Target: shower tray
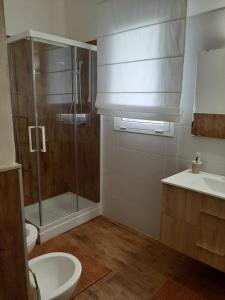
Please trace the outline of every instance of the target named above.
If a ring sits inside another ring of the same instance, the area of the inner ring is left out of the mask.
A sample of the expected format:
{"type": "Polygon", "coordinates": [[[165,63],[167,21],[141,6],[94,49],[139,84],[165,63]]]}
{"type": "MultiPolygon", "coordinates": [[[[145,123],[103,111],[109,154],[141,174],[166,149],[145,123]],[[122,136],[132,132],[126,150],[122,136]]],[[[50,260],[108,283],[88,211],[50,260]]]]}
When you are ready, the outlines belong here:
{"type": "Polygon", "coordinates": [[[75,227],[83,223],[88,221],[102,213],[102,205],[99,203],[95,203],[83,197],[79,196],[79,200],[77,200],[77,195],[71,192],[65,193],[42,201],[43,220],[42,221],[43,225],[40,227],[39,208],[39,203],[32,204],[25,207],[25,217],[27,221],[34,225],[38,228],[39,236],[39,242],[42,243],[50,239],[75,227]]]}

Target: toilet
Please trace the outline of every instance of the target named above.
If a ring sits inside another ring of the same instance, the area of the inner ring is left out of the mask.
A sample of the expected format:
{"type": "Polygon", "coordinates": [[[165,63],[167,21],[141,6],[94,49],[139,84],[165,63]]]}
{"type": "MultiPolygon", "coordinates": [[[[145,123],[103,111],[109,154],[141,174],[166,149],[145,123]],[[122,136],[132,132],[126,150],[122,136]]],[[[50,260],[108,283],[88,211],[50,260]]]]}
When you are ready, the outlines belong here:
{"type": "Polygon", "coordinates": [[[38,232],[36,227],[34,225],[27,223],[25,223],[26,234],[27,246],[27,250],[28,254],[32,251],[37,241],[38,236],[38,232]]]}
{"type": "Polygon", "coordinates": [[[34,300],[38,299],[45,300],[68,300],[71,296],[75,289],[79,281],[81,275],[82,267],[80,261],[74,256],[70,254],[61,252],[54,252],[52,253],[44,254],[29,261],[29,268],[31,271],[29,272],[30,282],[30,299],[34,300]],[[39,288],[39,294],[37,291],[35,279],[37,283],[39,288]],[[41,296],[38,298],[37,294],[41,296]]]}

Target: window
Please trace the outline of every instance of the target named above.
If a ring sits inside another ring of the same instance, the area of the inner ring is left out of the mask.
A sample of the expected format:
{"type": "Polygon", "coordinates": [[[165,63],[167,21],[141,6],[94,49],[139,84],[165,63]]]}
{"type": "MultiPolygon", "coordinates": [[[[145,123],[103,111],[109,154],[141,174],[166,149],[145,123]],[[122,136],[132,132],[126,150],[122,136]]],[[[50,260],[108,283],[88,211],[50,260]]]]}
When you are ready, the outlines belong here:
{"type": "Polygon", "coordinates": [[[138,133],[156,135],[172,137],[174,136],[174,123],[165,122],[157,121],[153,121],[134,119],[115,117],[114,120],[114,130],[128,132],[138,133]]]}

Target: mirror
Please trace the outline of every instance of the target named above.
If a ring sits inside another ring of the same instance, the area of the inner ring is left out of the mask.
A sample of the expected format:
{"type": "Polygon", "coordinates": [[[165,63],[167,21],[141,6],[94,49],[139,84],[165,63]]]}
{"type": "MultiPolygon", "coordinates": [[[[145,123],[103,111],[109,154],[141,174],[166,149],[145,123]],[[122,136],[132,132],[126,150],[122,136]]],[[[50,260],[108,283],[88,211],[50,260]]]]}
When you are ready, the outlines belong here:
{"type": "Polygon", "coordinates": [[[216,50],[204,51],[200,53],[198,63],[197,75],[196,86],[196,91],[195,102],[194,113],[215,114],[225,114],[225,49],[218,49],[216,50]]]}
{"type": "Polygon", "coordinates": [[[198,60],[196,87],[194,109],[194,113],[192,129],[192,134],[200,136],[212,137],[219,138],[225,138],[225,69],[225,49],[217,49],[215,50],[204,51],[200,53],[198,60]]]}

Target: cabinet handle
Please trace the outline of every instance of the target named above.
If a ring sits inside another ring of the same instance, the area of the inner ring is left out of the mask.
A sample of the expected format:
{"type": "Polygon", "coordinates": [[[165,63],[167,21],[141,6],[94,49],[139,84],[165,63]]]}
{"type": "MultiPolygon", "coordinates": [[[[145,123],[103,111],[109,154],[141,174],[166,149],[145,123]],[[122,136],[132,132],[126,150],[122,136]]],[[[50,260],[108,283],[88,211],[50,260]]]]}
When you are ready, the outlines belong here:
{"type": "Polygon", "coordinates": [[[208,212],[202,210],[201,209],[200,214],[204,214],[209,216],[214,217],[220,220],[225,221],[225,217],[219,216],[219,215],[208,212]]]}
{"type": "Polygon", "coordinates": [[[224,252],[220,252],[210,249],[209,248],[198,243],[197,242],[196,246],[203,249],[204,250],[205,250],[216,255],[223,257],[225,256],[225,253],[224,252]]]}

